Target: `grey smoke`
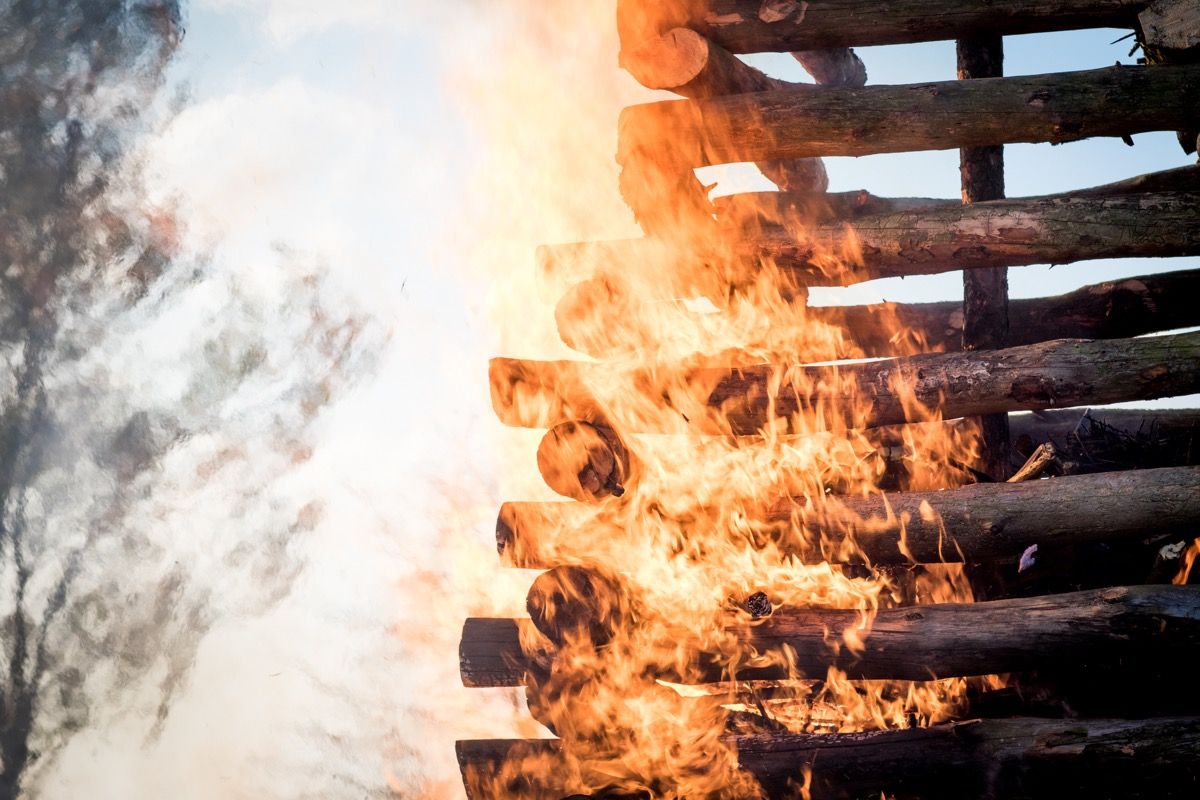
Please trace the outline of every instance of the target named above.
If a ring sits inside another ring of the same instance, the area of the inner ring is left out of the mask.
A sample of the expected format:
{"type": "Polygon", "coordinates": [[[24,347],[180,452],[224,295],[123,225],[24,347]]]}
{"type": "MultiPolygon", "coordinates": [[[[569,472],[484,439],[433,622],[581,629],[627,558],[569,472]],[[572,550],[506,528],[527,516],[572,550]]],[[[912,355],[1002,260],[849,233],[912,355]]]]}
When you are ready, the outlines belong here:
{"type": "MultiPolygon", "coordinates": [[[[310,458],[321,413],[371,368],[384,334],[325,284],[320,261],[279,248],[292,276],[271,298],[243,290],[236,278],[211,274],[203,254],[177,252],[172,209],[142,207],[134,144],[152,130],[165,70],[183,35],[183,12],[176,0],[10,0],[0,3],[0,360],[0,704],[0,797],[72,797],[54,778],[58,758],[81,732],[103,730],[134,707],[147,707],[146,741],[159,735],[216,619],[251,618],[278,606],[304,573],[303,541],[322,519],[322,504],[286,483],[310,458]]],[[[382,772],[374,780],[346,779],[359,796],[380,791],[382,772]]]]}

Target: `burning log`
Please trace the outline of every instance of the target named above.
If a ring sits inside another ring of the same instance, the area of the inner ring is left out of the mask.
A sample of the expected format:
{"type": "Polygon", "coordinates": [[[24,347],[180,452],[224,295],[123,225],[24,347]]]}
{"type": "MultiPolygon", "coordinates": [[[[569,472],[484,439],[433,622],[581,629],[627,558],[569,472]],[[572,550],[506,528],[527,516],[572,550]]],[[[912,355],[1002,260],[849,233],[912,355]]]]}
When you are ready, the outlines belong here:
{"type": "Polygon", "coordinates": [[[920,207],[809,225],[779,224],[723,225],[705,250],[684,251],[649,238],[541,247],[538,255],[547,271],[555,271],[559,262],[592,266],[595,274],[617,274],[631,267],[680,274],[679,292],[688,291],[689,271],[710,263],[720,269],[727,286],[745,282],[766,265],[779,269],[788,280],[803,286],[841,286],[878,278],[933,274],[952,270],[1066,263],[1112,257],[1162,257],[1200,254],[1200,192],[1169,192],[1090,197],[1059,196],[1042,199],[1021,199],[920,207]]]}
{"type": "Polygon", "coordinates": [[[913,400],[950,418],[1088,404],[1102,404],[1183,395],[1200,391],[1200,332],[1142,338],[1105,340],[1060,340],[993,351],[938,354],[833,366],[767,365],[738,368],[653,366],[644,368],[562,361],[550,362],[497,358],[490,363],[492,405],[504,424],[544,429],[565,420],[606,418],[625,432],[685,431],[718,434],[751,434],[799,414],[821,415],[819,420],[802,420],[803,426],[868,427],[916,421],[927,413],[914,409],[913,400]],[[655,408],[613,407],[605,409],[588,388],[604,378],[618,379],[649,397],[662,398],[655,408]]]}
{"type": "Polygon", "coordinates": [[[570,421],[556,426],[546,433],[537,451],[537,461],[540,473],[552,489],[562,495],[585,502],[594,502],[606,497],[623,495],[627,484],[633,476],[632,462],[628,450],[614,431],[609,426],[578,421],[570,421]]]}
{"type": "Polygon", "coordinates": [[[527,598],[527,610],[535,627],[555,645],[561,646],[568,641],[586,640],[593,646],[602,646],[610,640],[618,626],[628,622],[634,614],[628,597],[619,581],[595,568],[585,569],[578,567],[557,567],[542,574],[534,581],[527,598]]]}
{"type": "Polygon", "coordinates": [[[1200,64],[1145,67],[1120,66],[1070,73],[891,86],[837,87],[799,86],[783,90],[699,100],[676,100],[632,106],[621,112],[618,160],[621,164],[669,152],[671,163],[691,167],[734,162],[943,149],[1038,141],[1063,142],[1097,136],[1124,136],[1145,131],[1184,129],[1200,123],[1200,64]]]}
{"type": "MultiPolygon", "coordinates": [[[[764,619],[727,628],[738,637],[741,662],[732,675],[726,656],[696,652],[685,675],[664,674],[659,677],[676,682],[705,683],[728,680],[770,680],[825,676],[832,665],[852,678],[914,680],[1013,672],[1118,659],[1193,658],[1200,654],[1200,588],[1189,586],[1137,586],[972,603],[948,603],[880,609],[871,620],[866,612],[838,609],[780,607],[764,619]],[[862,642],[861,649],[850,649],[843,637],[862,642]]],[[[517,619],[475,619],[465,622],[460,650],[460,671],[465,686],[522,686],[533,663],[522,649],[517,619]]]]}
{"type": "MultiPolygon", "coordinates": [[[[674,28],[660,35],[653,35],[631,48],[622,48],[621,64],[646,88],[670,90],[689,98],[696,99],[783,89],[800,85],[771,77],[747,64],[692,29],[674,28]]],[[[822,50],[794,54],[819,85],[860,86],[866,82],[866,71],[862,62],[850,50],[822,50]]],[[[764,174],[784,191],[823,192],[828,188],[828,177],[819,158],[807,158],[793,161],[767,161],[758,164],[764,174]]]]}
{"type": "MultiPolygon", "coordinates": [[[[1019,0],[998,4],[984,0],[908,0],[870,5],[857,0],[825,0],[819,3],[749,0],[670,0],[648,4],[645,0],[621,0],[620,7],[653,6],[653,19],[661,24],[692,26],[734,53],[785,52],[823,48],[908,43],[958,38],[981,31],[1010,35],[1102,27],[1134,28],[1138,13],[1151,4],[1149,0],[1019,0]]],[[[629,10],[624,13],[625,25],[645,24],[650,12],[638,15],[629,10]]]]}
{"type": "MultiPolygon", "coordinates": [[[[1200,325],[1200,305],[1190,300],[1200,292],[1200,269],[1136,276],[1092,285],[1059,296],[1009,301],[1009,346],[1032,344],[1058,338],[1104,339],[1130,337],[1200,325]]],[[[851,306],[808,306],[804,312],[806,318],[843,329],[845,349],[830,354],[831,358],[892,356],[906,348],[930,352],[951,352],[961,349],[964,321],[962,302],[907,304],[888,303],[851,306]]],[[[656,339],[647,319],[651,315],[616,277],[596,277],[576,285],[560,300],[555,314],[560,336],[570,347],[598,358],[623,355],[656,339]]],[[[680,303],[676,314],[700,325],[703,318],[685,311],[680,303]]]]}
{"type": "MultiPolygon", "coordinates": [[[[925,728],[850,734],[810,734],[776,733],[731,738],[726,742],[736,750],[738,767],[756,778],[767,798],[797,797],[797,786],[804,785],[813,800],[879,797],[957,800],[964,797],[1014,797],[1053,800],[1074,796],[1111,800],[1191,798],[1197,793],[1196,759],[1200,752],[1200,717],[1180,717],[1143,720],[1023,718],[967,721],[925,728]]],[[[499,797],[527,800],[559,800],[572,792],[597,792],[579,797],[617,797],[604,791],[612,779],[604,774],[602,761],[592,761],[584,773],[566,768],[568,743],[557,740],[459,740],[456,751],[470,800],[489,800],[499,797]]]]}
{"type": "MultiPolygon", "coordinates": [[[[801,498],[785,498],[758,509],[757,520],[772,527],[785,548],[807,562],[868,560],[873,564],[935,563],[945,561],[1014,563],[1029,546],[1038,545],[1043,553],[1071,546],[1133,538],[1155,539],[1200,530],[1200,467],[1166,467],[1154,469],[1101,473],[1015,483],[982,483],[947,491],[890,493],[876,496],[830,498],[816,506],[801,498]]],[[[536,569],[591,556],[583,528],[618,524],[616,519],[597,515],[592,507],[566,503],[504,503],[497,524],[498,550],[509,566],[536,569]]]]}

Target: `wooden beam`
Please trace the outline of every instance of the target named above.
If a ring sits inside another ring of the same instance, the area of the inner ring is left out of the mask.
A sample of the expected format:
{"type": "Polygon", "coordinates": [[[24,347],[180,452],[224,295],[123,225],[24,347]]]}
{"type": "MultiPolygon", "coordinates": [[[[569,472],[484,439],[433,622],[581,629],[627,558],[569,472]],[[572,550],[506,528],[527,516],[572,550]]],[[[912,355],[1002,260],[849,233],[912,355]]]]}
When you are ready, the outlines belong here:
{"type": "MultiPolygon", "coordinates": [[[[728,738],[723,742],[735,751],[738,766],[756,779],[766,798],[794,798],[801,784],[813,800],[847,800],[869,797],[922,798],[926,800],[959,800],[964,797],[1047,799],[1084,796],[1098,800],[1181,800],[1194,797],[1199,789],[1194,763],[1200,754],[1200,718],[1186,717],[1133,720],[1027,718],[976,720],[905,730],[842,734],[777,733],[728,738]]],[[[455,748],[469,800],[560,800],[568,795],[581,798],[634,797],[609,792],[613,774],[627,774],[632,755],[621,751],[607,756],[573,750],[572,742],[530,739],[458,741],[455,748]],[[616,762],[606,775],[607,758],[616,762]]],[[[657,776],[641,776],[648,786],[657,776]]]]}
{"type": "MultiPolygon", "coordinates": [[[[967,351],[1003,348],[1009,345],[1009,306],[1007,267],[963,270],[963,320],[962,349],[967,351]]],[[[967,204],[1004,199],[1005,194],[1003,145],[960,148],[960,165],[962,200],[967,204]]],[[[1000,78],[1003,74],[1003,38],[998,32],[975,33],[957,41],[958,80],[1000,78]]],[[[979,419],[981,430],[981,452],[979,468],[994,479],[1005,480],[1009,475],[1009,437],[1007,413],[985,415],[979,419]]]]}
{"type": "MultiPolygon", "coordinates": [[[[832,497],[817,505],[802,498],[782,498],[755,506],[748,499],[745,513],[793,557],[805,563],[869,561],[874,564],[893,564],[953,562],[1013,564],[1028,547],[1036,544],[1043,553],[1084,544],[1136,538],[1151,539],[1187,534],[1200,526],[1200,467],[1182,466],[1072,476],[1019,483],[981,483],[946,491],[889,493],[864,497],[832,497]]],[[[577,503],[508,502],[502,506],[497,523],[497,541],[502,561],[509,566],[538,569],[604,557],[605,537],[619,536],[628,523],[619,509],[601,509],[577,503]]],[[[687,532],[687,520],[663,520],[687,532]]]]}
{"type": "Polygon", "coordinates": [[[689,24],[735,53],[780,52],[820,48],[907,43],[960,38],[974,33],[985,32],[1008,35],[1103,27],[1133,28],[1136,15],[1150,3],[1129,0],[1012,0],[998,4],[987,0],[901,0],[884,4],[864,2],[860,0],[822,0],[818,2],[763,2],[759,0],[666,0],[664,13],[673,13],[677,24],[689,24]]]}
{"type": "Polygon", "coordinates": [[[1068,263],[1105,258],[1186,256],[1200,254],[1200,192],[1168,192],[1089,197],[999,200],[968,205],[944,204],[807,224],[800,218],[768,223],[755,221],[742,225],[729,220],[714,237],[697,241],[693,247],[650,238],[539,247],[539,258],[547,271],[559,270],[561,264],[576,264],[576,271],[618,275],[632,268],[666,275],[662,284],[681,293],[698,288],[714,292],[751,282],[764,269],[779,270],[780,282],[806,286],[842,286],[879,278],[934,274],[953,270],[1068,263]],[[699,283],[708,275],[712,286],[699,283]]]}
{"type": "Polygon", "coordinates": [[[621,114],[617,160],[623,164],[665,158],[672,169],[733,162],[942,149],[1040,141],[1063,142],[1098,136],[1119,136],[1154,130],[1180,130],[1200,123],[1200,64],[1144,67],[1122,66],[1068,73],[891,86],[837,87],[799,86],[782,90],[699,100],[666,101],[627,107],[621,114]]]}
{"type": "MultiPolygon", "coordinates": [[[[1200,586],[1138,586],[974,603],[949,603],[880,609],[868,625],[863,612],[853,610],[782,607],[755,623],[730,625],[728,630],[739,639],[738,653],[718,654],[695,652],[685,673],[658,676],[671,682],[704,683],[726,680],[766,680],[824,676],[832,665],[854,679],[918,680],[1034,670],[1058,666],[1064,658],[1080,664],[1125,658],[1186,658],[1200,655],[1200,586]],[[843,634],[862,641],[862,648],[847,648],[843,634]],[[739,664],[735,675],[729,672],[730,659],[739,664]],[[784,660],[785,652],[795,671],[790,672],[784,660]],[[754,653],[757,661],[746,661],[754,653]]],[[[470,619],[464,626],[459,665],[465,687],[523,685],[533,664],[521,648],[519,622],[511,619],[470,619]]]]}
{"type": "Polygon", "coordinates": [[[1200,391],[1200,332],[1141,338],[1105,340],[1060,340],[993,351],[936,354],[832,366],[768,365],[738,368],[655,365],[642,367],[563,361],[554,362],[499,358],[490,361],[492,406],[503,423],[518,427],[547,428],[568,420],[606,419],[621,433],[662,432],[750,435],[768,425],[788,427],[780,433],[811,433],[813,428],[873,427],[922,420],[912,401],[939,412],[944,419],[992,413],[1123,402],[1184,395],[1200,391]],[[616,380],[655,401],[600,400],[589,387],[616,380]]]}
{"type": "MultiPolygon", "coordinates": [[[[1191,299],[1200,295],[1200,268],[1138,276],[1095,284],[1053,297],[1009,300],[1010,346],[1033,344],[1057,338],[1111,339],[1138,336],[1200,325],[1200,304],[1191,299]]],[[[912,304],[893,303],[847,306],[808,306],[803,313],[806,319],[842,329],[842,344],[826,358],[887,357],[906,352],[952,352],[960,349],[963,329],[962,303],[955,301],[912,304]]],[[[660,302],[649,310],[631,300],[624,292],[595,278],[573,287],[559,303],[556,314],[560,337],[570,347],[597,358],[621,357],[653,345],[657,340],[652,314],[662,314],[660,302]]],[[[700,328],[706,318],[675,303],[670,319],[690,321],[700,328]]]]}

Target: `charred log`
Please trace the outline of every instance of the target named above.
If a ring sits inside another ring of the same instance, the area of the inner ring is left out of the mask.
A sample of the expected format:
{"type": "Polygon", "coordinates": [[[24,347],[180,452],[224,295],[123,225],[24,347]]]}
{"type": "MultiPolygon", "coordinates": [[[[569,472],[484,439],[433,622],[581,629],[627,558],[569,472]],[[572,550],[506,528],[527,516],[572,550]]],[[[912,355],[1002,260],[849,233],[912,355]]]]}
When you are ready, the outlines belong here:
{"type": "MultiPolygon", "coordinates": [[[[817,505],[800,498],[785,498],[748,512],[770,528],[786,549],[804,562],[869,562],[876,565],[957,561],[1014,564],[1026,549],[1037,544],[1047,559],[1057,549],[1091,543],[1108,543],[1128,539],[1155,541],[1200,530],[1200,467],[1168,467],[1014,483],[983,483],[946,491],[889,493],[881,496],[829,498],[817,505]]],[[[509,503],[503,505],[498,521],[498,547],[506,564],[526,568],[542,568],[595,555],[587,551],[584,527],[619,525],[619,518],[606,516],[587,506],[567,503],[509,503]]]]}
{"type": "MultiPolygon", "coordinates": [[[[1026,718],[999,720],[973,720],[928,728],[855,734],[802,734],[778,733],[729,739],[741,768],[755,777],[768,798],[795,797],[799,785],[808,784],[813,800],[847,800],[884,795],[900,799],[955,800],[964,797],[995,797],[1055,800],[1072,796],[1088,796],[1103,800],[1191,798],[1199,788],[1193,764],[1200,751],[1200,718],[1185,717],[1142,720],[1073,720],[1026,718]]],[[[593,762],[589,773],[566,769],[568,744],[555,740],[479,740],[457,742],[458,758],[470,800],[486,800],[501,796],[518,800],[559,800],[572,792],[594,792],[580,797],[608,797],[602,762],[593,762]]]]}
{"type": "Polygon", "coordinates": [[[1116,66],[1093,71],[895,86],[821,87],[798,86],[784,90],[700,100],[667,101],[629,107],[621,113],[618,161],[670,152],[673,162],[691,167],[732,162],[941,149],[1040,141],[1063,142],[1098,136],[1122,136],[1146,131],[1188,129],[1200,122],[1200,64],[1145,67],[1116,66]]]}
{"type": "MultiPolygon", "coordinates": [[[[1055,667],[1065,660],[1075,665],[1129,658],[1188,659],[1200,654],[1200,588],[1188,586],[1146,586],[1112,588],[1065,594],[972,603],[952,603],[881,609],[871,620],[863,611],[781,607],[767,618],[730,627],[740,642],[740,663],[732,672],[724,656],[696,651],[692,666],[682,674],[665,674],[659,677],[678,682],[703,683],[727,680],[763,680],[823,677],[832,665],[853,678],[914,680],[1024,671],[1055,667]],[[842,637],[848,634],[863,644],[851,650],[842,637]]],[[[469,619],[464,627],[459,664],[465,686],[523,686],[532,664],[522,651],[517,619],[469,619]]]]}
{"type": "Polygon", "coordinates": [[[869,427],[916,421],[931,412],[914,409],[914,401],[949,418],[1013,411],[1120,402],[1183,395],[1200,391],[1200,332],[1142,338],[1105,340],[1060,340],[993,351],[938,354],[825,367],[770,365],[740,368],[656,366],[641,368],[572,362],[543,362],[498,358],[491,361],[490,376],[493,407],[505,425],[546,428],[565,420],[606,418],[623,431],[753,434],[767,425],[814,427],[869,427]],[[599,377],[621,379],[648,396],[662,399],[654,408],[600,402],[588,387],[599,377]],[[820,422],[795,417],[820,411],[820,422]]]}

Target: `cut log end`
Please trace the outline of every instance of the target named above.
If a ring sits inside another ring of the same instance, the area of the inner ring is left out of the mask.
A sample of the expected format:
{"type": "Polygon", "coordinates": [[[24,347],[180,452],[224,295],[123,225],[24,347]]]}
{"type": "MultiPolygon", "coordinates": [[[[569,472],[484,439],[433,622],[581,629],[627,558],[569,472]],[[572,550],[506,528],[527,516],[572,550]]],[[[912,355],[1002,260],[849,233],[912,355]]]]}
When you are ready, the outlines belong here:
{"type": "Polygon", "coordinates": [[[538,467],[548,486],[561,495],[584,502],[595,502],[608,497],[619,497],[624,494],[632,476],[632,463],[627,447],[609,426],[581,421],[572,421],[557,425],[544,435],[537,452],[538,467]]]}

